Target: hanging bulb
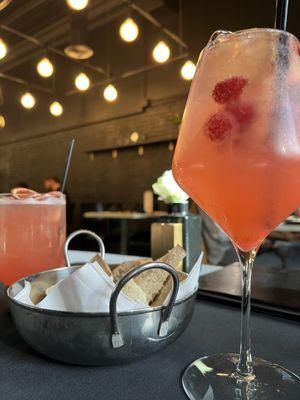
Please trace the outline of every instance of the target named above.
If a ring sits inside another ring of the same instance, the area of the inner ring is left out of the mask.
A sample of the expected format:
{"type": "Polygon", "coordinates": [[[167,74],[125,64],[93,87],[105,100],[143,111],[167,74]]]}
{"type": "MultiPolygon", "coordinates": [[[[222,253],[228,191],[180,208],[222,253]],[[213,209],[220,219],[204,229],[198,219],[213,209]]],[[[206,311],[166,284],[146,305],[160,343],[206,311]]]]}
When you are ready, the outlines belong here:
{"type": "Polygon", "coordinates": [[[44,57],[38,62],[37,67],[37,71],[41,77],[47,78],[51,76],[53,74],[54,70],[53,64],[51,62],[48,58],[44,57]]]}
{"type": "Polygon", "coordinates": [[[196,65],[191,61],[189,60],[185,62],[181,69],[181,75],[183,79],[188,80],[192,80],[194,76],[196,68],[196,65]]]}
{"type": "Polygon", "coordinates": [[[0,115],[0,129],[3,129],[4,128],[6,124],[5,119],[3,115],[0,115]]]}
{"type": "Polygon", "coordinates": [[[67,3],[69,7],[77,11],[80,11],[87,7],[89,0],[67,0],[67,3]]]}
{"type": "Polygon", "coordinates": [[[129,43],[135,41],[138,36],[139,32],[139,30],[138,26],[135,21],[131,18],[127,18],[121,25],[119,31],[119,33],[121,37],[124,41],[129,43]]]}
{"type": "Polygon", "coordinates": [[[110,102],[114,102],[117,98],[118,96],[118,92],[114,85],[110,84],[104,89],[103,94],[103,95],[106,101],[110,102]]]}
{"type": "Polygon", "coordinates": [[[49,109],[51,114],[56,117],[61,116],[63,112],[63,106],[57,101],[55,101],[51,103],[49,109]]]}
{"type": "Polygon", "coordinates": [[[35,105],[36,101],[34,96],[29,92],[25,92],[27,93],[23,94],[20,100],[23,107],[27,109],[32,109],[35,105]]]}
{"type": "Polygon", "coordinates": [[[4,43],[3,39],[0,38],[0,59],[6,58],[5,57],[7,54],[7,46],[5,42],[4,43]]]}
{"type": "Polygon", "coordinates": [[[75,86],[81,91],[85,91],[89,88],[90,84],[90,80],[86,74],[84,73],[79,73],[75,79],[75,86]]]}
{"type": "Polygon", "coordinates": [[[159,63],[163,63],[167,61],[169,59],[170,55],[170,49],[168,45],[163,41],[161,41],[157,43],[157,44],[154,48],[152,54],[155,61],[159,63]]]}
{"type": "Polygon", "coordinates": [[[130,141],[134,143],[138,141],[139,139],[139,133],[135,131],[133,131],[130,135],[130,141]]]}

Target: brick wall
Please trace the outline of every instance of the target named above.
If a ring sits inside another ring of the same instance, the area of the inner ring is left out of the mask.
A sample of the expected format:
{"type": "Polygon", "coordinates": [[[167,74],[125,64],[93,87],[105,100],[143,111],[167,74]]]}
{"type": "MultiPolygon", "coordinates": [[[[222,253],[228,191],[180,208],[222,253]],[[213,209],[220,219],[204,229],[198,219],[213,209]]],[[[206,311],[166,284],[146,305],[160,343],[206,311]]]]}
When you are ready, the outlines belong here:
{"type": "Polygon", "coordinates": [[[168,149],[168,142],[177,138],[178,128],[173,118],[183,113],[185,97],[180,96],[154,102],[145,105],[127,115],[120,115],[116,118],[104,120],[94,124],[93,123],[80,127],[51,131],[51,127],[40,136],[37,131],[33,132],[33,137],[0,146],[0,191],[5,192],[20,181],[24,181],[37,190],[41,190],[43,178],[48,175],[56,175],[61,176],[65,161],[65,154],[71,137],[76,139],[76,145],[67,190],[75,203],[102,201],[107,202],[118,202],[128,204],[142,203],[142,192],[149,188],[155,179],[166,169],[171,165],[172,153],[168,149]],[[129,137],[132,131],[137,131],[140,136],[140,144],[147,144],[144,148],[144,154],[140,157],[137,152],[137,147],[120,149],[116,159],[112,158],[111,149],[131,145],[129,137]]]}

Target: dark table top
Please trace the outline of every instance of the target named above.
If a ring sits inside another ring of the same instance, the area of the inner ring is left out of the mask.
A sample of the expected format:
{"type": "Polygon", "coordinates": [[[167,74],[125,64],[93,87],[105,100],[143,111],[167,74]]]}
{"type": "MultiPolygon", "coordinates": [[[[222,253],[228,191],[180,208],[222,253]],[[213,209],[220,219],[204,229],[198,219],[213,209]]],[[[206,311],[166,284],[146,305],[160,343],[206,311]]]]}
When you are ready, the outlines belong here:
{"type": "MultiPolygon", "coordinates": [[[[185,366],[199,356],[223,352],[234,352],[238,351],[239,331],[239,309],[199,300],[196,305],[193,320],[184,334],[172,345],[147,359],[127,365],[115,367],[82,367],[63,365],[42,357],[29,348],[18,335],[9,316],[0,317],[0,374],[1,378],[0,393],[0,400],[58,400],[62,399],[83,400],[140,400],[182,400],[186,398],[180,386],[180,377],[185,366]]],[[[252,322],[253,330],[253,354],[283,365],[300,375],[300,327],[299,323],[257,314],[253,314],[252,322]]]]}

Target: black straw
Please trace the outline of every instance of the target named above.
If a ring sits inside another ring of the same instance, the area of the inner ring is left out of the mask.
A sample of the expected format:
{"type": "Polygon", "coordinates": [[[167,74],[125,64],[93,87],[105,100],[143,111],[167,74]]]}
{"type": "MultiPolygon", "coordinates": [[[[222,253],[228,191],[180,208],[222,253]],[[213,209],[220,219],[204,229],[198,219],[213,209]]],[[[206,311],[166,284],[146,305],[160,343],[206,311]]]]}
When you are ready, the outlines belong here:
{"type": "Polygon", "coordinates": [[[287,25],[288,10],[289,0],[276,0],[276,8],[275,25],[275,29],[284,30],[285,32],[287,25]]]}
{"type": "Polygon", "coordinates": [[[63,178],[61,188],[61,192],[64,193],[65,188],[67,179],[72,155],[73,151],[73,148],[75,143],[75,139],[72,139],[70,143],[69,150],[67,156],[66,161],[63,178]]]}

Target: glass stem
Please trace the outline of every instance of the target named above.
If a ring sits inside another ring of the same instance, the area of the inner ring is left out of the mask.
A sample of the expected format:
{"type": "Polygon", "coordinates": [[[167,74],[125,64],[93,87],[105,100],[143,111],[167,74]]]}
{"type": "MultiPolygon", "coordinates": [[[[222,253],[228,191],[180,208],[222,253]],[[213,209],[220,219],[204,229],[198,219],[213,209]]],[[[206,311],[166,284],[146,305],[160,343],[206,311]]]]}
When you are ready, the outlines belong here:
{"type": "Polygon", "coordinates": [[[257,248],[247,252],[242,251],[236,248],[240,263],[241,267],[242,287],[242,302],[241,306],[242,310],[241,317],[241,339],[239,360],[237,368],[237,373],[241,378],[252,379],[254,378],[252,362],[251,347],[250,315],[251,303],[251,281],[253,265],[257,251],[257,248]]]}

